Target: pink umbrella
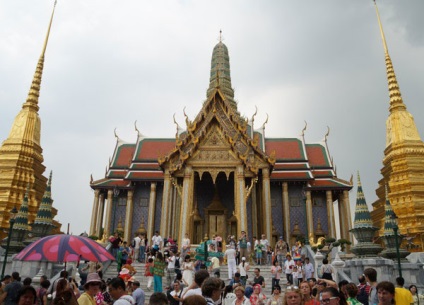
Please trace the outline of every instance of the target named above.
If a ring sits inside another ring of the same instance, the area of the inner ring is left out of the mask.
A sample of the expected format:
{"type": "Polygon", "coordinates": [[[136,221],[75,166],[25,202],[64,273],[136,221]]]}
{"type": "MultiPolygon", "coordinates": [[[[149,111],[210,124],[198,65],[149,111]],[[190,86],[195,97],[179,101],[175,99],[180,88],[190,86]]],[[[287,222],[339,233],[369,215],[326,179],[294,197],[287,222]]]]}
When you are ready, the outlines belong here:
{"type": "Polygon", "coordinates": [[[103,262],[115,259],[106,249],[92,239],[85,237],[72,235],[61,234],[57,235],[53,235],[42,238],[32,243],[15,256],[14,260],[25,261],[37,261],[60,262],[73,262],[83,260],[99,262],[103,262]]]}

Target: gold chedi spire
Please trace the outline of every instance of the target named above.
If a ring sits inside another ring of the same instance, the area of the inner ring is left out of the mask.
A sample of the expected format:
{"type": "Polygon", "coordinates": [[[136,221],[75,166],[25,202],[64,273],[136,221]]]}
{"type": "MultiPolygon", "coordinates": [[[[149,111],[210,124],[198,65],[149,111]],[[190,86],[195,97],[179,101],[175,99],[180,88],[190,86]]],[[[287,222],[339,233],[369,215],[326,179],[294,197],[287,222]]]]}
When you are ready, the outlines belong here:
{"type": "MultiPolygon", "coordinates": [[[[43,162],[42,149],[40,145],[41,129],[41,122],[38,112],[39,108],[38,103],[41,82],[44,64],[44,58],[54,14],[56,3],[55,1],[41,55],[38,61],[36,69],[26,101],[22,106],[21,110],[16,116],[8,137],[2,144],[0,150],[0,237],[4,236],[2,228],[8,228],[9,212],[14,206],[19,207],[25,194],[25,189],[27,184],[33,185],[32,191],[34,195],[29,197],[29,221],[32,222],[35,218],[46,186],[47,178],[42,175],[45,169],[43,162]]],[[[54,215],[58,212],[54,210],[54,215]]]]}
{"type": "Polygon", "coordinates": [[[393,66],[389,53],[377,5],[375,0],[374,0],[374,4],[376,11],[380,32],[385,54],[386,69],[390,101],[389,109],[390,113],[386,123],[386,147],[392,144],[396,144],[408,140],[421,140],[412,115],[407,110],[406,106],[403,101],[393,66]]]}

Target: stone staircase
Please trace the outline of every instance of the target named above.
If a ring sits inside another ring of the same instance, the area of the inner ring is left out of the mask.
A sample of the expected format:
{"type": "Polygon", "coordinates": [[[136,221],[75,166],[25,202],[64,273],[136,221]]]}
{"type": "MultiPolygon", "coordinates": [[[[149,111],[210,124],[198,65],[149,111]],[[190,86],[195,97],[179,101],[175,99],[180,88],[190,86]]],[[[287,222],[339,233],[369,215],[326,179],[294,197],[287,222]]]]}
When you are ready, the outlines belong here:
{"type": "MultiPolygon", "coordinates": [[[[263,265],[257,266],[252,264],[248,273],[248,282],[254,278],[254,273],[253,271],[255,267],[259,267],[261,274],[265,280],[265,287],[262,292],[268,297],[272,295],[271,287],[272,277],[271,270],[271,266],[267,265],[263,265]]],[[[144,275],[145,267],[145,263],[133,262],[132,266],[136,269],[135,279],[141,283],[141,287],[146,295],[146,304],[153,293],[153,284],[152,282],[151,291],[147,290],[147,279],[144,275]]],[[[118,275],[116,262],[113,262],[104,272],[103,277],[106,281],[107,278],[113,278],[118,275]]],[[[229,284],[228,275],[228,269],[226,264],[221,266],[221,279],[227,284],[229,284]]],[[[281,275],[280,285],[285,292],[286,283],[287,283],[284,274],[281,275]]],[[[168,285],[166,275],[163,279],[163,291],[166,292],[165,287],[168,285]]]]}

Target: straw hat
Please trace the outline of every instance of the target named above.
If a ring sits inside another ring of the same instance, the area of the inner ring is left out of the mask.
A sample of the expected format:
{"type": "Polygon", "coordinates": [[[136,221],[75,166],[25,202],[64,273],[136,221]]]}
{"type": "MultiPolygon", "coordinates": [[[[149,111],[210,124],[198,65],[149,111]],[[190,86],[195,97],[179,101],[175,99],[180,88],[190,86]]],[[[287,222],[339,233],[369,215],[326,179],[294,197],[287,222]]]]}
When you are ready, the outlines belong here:
{"type": "Polygon", "coordinates": [[[96,273],[90,273],[87,275],[87,279],[85,285],[84,283],[84,287],[86,287],[89,285],[87,284],[94,283],[99,283],[99,285],[102,281],[98,274],[96,273]]]}

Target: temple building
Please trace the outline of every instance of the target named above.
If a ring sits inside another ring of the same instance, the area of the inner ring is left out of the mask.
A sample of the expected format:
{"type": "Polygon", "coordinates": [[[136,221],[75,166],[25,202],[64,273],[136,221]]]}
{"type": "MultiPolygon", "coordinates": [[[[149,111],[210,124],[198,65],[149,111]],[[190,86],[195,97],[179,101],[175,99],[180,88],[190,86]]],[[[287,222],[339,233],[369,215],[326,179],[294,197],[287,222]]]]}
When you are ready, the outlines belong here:
{"type": "Polygon", "coordinates": [[[90,185],[94,193],[90,234],[105,238],[116,231],[123,231],[124,240],[130,240],[136,232],[146,232],[149,239],[158,230],[163,237],[171,236],[180,241],[187,233],[193,243],[199,243],[204,237],[238,235],[243,229],[250,237],[265,234],[269,240],[275,241],[281,235],[288,241],[300,236],[312,241],[323,236],[336,237],[336,217],[340,226],[340,237],[351,241],[351,221],[349,195],[353,183],[337,177],[327,144],[327,134],[321,142],[306,144],[304,136],[305,128],[300,136],[289,138],[267,138],[265,134],[265,123],[255,127],[255,114],[250,118],[242,117],[238,111],[231,82],[229,54],[225,44],[220,40],[213,50],[210,74],[210,81],[206,99],[196,117],[192,120],[185,114],[186,128],[181,128],[176,121],[176,138],[146,138],[136,128],[137,140],[129,144],[117,136],[116,146],[103,179],[91,180],[90,185]]]}
{"type": "MultiPolygon", "coordinates": [[[[45,53],[54,13],[53,9],[44,45],[36,69],[26,101],[22,106],[22,108],[15,118],[8,137],[2,144],[0,150],[0,239],[4,238],[9,228],[10,211],[15,207],[19,210],[24,201],[27,206],[26,210],[27,224],[30,225],[35,221],[45,191],[47,186],[47,179],[43,174],[45,170],[41,144],[41,121],[38,112],[39,108],[38,104],[39,100],[41,82],[44,64],[45,53]]],[[[61,224],[53,219],[54,232],[59,232],[61,224]]],[[[53,208],[51,212],[53,217],[57,214],[57,210],[53,208]]]]}
{"type": "Polygon", "coordinates": [[[389,91],[389,115],[386,122],[386,147],[384,151],[383,166],[381,170],[382,178],[376,191],[378,198],[373,204],[371,215],[374,225],[380,229],[379,235],[384,236],[385,208],[385,184],[388,184],[388,198],[394,211],[398,218],[399,234],[410,236],[415,247],[409,250],[414,251],[423,251],[424,221],[424,144],[419,135],[413,116],[408,111],[403,101],[386,42],[377,6],[375,6],[385,53],[385,59],[389,91]]]}

